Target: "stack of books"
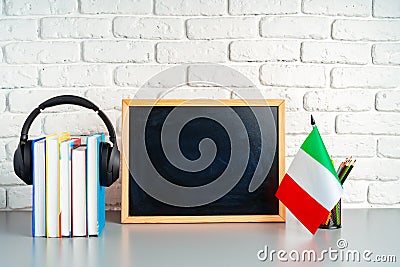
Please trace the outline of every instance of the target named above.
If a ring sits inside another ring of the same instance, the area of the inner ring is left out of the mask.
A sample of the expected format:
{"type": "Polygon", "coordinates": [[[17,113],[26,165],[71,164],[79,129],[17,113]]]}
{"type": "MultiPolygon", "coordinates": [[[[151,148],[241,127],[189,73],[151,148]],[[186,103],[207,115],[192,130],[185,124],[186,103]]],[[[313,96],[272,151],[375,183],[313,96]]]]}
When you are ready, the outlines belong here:
{"type": "Polygon", "coordinates": [[[87,137],[85,146],[80,138],[71,138],[69,133],[58,134],[49,135],[32,141],[33,198],[32,225],[32,235],[43,237],[65,237],[88,236],[99,236],[105,224],[105,188],[99,185],[99,144],[105,140],[104,134],[95,134],[87,137]]]}

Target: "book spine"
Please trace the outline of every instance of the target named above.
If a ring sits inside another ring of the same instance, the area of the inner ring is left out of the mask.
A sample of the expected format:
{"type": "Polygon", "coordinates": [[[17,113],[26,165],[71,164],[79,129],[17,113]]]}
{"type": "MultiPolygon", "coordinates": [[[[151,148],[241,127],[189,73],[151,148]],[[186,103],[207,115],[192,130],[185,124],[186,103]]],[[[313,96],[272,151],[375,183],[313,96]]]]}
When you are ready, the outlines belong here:
{"type": "MultiPolygon", "coordinates": [[[[100,181],[99,179],[100,173],[98,173],[97,186],[98,191],[97,208],[98,212],[97,229],[98,235],[100,235],[105,225],[105,187],[104,187],[100,185],[100,181]]],[[[99,172],[100,157],[99,155],[100,151],[99,150],[100,142],[105,142],[105,135],[101,134],[100,140],[98,140],[97,148],[97,152],[96,156],[97,160],[96,159],[97,172],[99,172]]]]}
{"type": "Polygon", "coordinates": [[[35,186],[37,186],[35,182],[35,176],[34,171],[35,165],[35,143],[37,142],[32,142],[31,149],[31,156],[33,164],[32,173],[33,177],[32,182],[33,182],[32,191],[32,236],[35,237],[36,220],[35,217],[36,207],[35,198],[36,196],[35,191],[35,186]]]}

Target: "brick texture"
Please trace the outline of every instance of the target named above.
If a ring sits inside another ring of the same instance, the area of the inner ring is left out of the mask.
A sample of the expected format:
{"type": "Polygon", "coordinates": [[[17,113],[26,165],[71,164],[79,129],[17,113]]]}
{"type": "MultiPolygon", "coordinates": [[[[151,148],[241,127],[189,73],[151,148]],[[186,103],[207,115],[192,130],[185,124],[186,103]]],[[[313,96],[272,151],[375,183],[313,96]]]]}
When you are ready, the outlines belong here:
{"type": "Polygon", "coordinates": [[[56,17],[46,17],[41,20],[41,37],[45,39],[73,38],[79,39],[84,38],[94,39],[111,37],[112,35],[111,28],[112,30],[112,24],[111,20],[100,18],[72,17],[66,17],[62,18],[56,17]]]}
{"type": "Polygon", "coordinates": [[[262,83],[266,85],[277,86],[300,87],[324,87],[326,82],[325,70],[323,66],[311,65],[295,65],[273,64],[266,64],[261,67],[260,74],[260,79],[262,83]]]}
{"type": "Polygon", "coordinates": [[[32,19],[0,19],[0,41],[11,41],[16,40],[20,41],[25,40],[33,40],[37,39],[38,33],[38,24],[36,20],[32,19]]]}
{"type": "Polygon", "coordinates": [[[368,193],[368,200],[370,203],[379,204],[396,204],[400,203],[400,183],[398,182],[390,182],[386,183],[374,183],[370,185],[369,184],[368,193]]]}
{"type": "Polygon", "coordinates": [[[266,61],[297,61],[299,58],[299,42],[295,41],[287,41],[263,40],[248,40],[244,41],[233,41],[230,46],[230,59],[233,61],[245,61],[249,62],[266,61]]]}
{"type": "Polygon", "coordinates": [[[22,64],[27,63],[65,63],[76,62],[80,60],[80,48],[78,43],[70,42],[24,42],[22,43],[13,43],[5,46],[5,56],[8,63],[22,64]]]}
{"type": "Polygon", "coordinates": [[[5,0],[5,11],[7,15],[46,15],[55,14],[53,15],[62,14],[69,14],[77,11],[78,7],[78,4],[76,0],[66,0],[44,1],[36,0],[32,1],[22,0],[5,0]]]}
{"type": "Polygon", "coordinates": [[[303,39],[307,38],[314,39],[325,39],[329,37],[330,33],[330,27],[329,29],[330,22],[328,18],[323,17],[301,16],[273,16],[271,17],[267,17],[262,19],[260,25],[260,30],[261,36],[266,37],[289,38],[298,38],[303,39]]]}
{"type": "Polygon", "coordinates": [[[400,40],[400,20],[343,20],[339,19],[334,22],[332,28],[332,38],[340,40],[350,40],[354,41],[358,40],[375,41],[395,41],[400,40]]]}
{"type": "Polygon", "coordinates": [[[38,72],[37,67],[33,66],[14,66],[0,65],[0,88],[17,88],[30,87],[34,87],[38,85],[38,72]]]}
{"type": "Polygon", "coordinates": [[[130,41],[122,40],[120,41],[89,41],[83,43],[83,59],[88,62],[107,62],[111,63],[116,62],[136,62],[140,63],[152,61],[153,57],[153,51],[154,49],[152,44],[147,42],[135,41],[130,41]]]}
{"type": "Polygon", "coordinates": [[[229,13],[233,15],[237,15],[268,14],[293,14],[299,12],[300,4],[301,0],[285,1],[270,1],[248,0],[229,0],[229,13]]]}
{"type": "Polygon", "coordinates": [[[339,67],[333,69],[331,73],[331,86],[334,88],[393,88],[397,87],[400,81],[400,68],[376,67],[339,67]]]}
{"type": "Polygon", "coordinates": [[[158,15],[185,15],[183,16],[190,15],[222,15],[227,13],[227,0],[212,0],[208,1],[196,0],[182,0],[178,1],[172,0],[155,0],[155,14],[158,15]]]}
{"type": "Polygon", "coordinates": [[[137,0],[133,1],[129,0],[123,0],[117,1],[111,0],[80,0],[81,6],[80,8],[82,13],[87,14],[129,14],[142,15],[151,13],[152,9],[152,1],[142,0],[137,0]]]}
{"type": "Polygon", "coordinates": [[[381,43],[373,45],[372,54],[373,63],[375,64],[394,65],[400,65],[400,44],[390,44],[381,43]]]}
{"type": "Polygon", "coordinates": [[[258,36],[258,31],[257,27],[258,21],[254,18],[209,18],[205,19],[189,19],[187,22],[187,35],[189,39],[225,39],[250,38],[258,36]]]}
{"type": "Polygon", "coordinates": [[[329,15],[336,16],[354,16],[354,17],[358,16],[365,17],[371,15],[371,1],[359,0],[304,0],[302,7],[303,12],[307,14],[329,15]]]}
{"type": "Polygon", "coordinates": [[[303,62],[318,63],[325,63],[362,64],[366,64],[370,62],[370,46],[367,44],[354,43],[332,42],[303,42],[301,49],[301,59],[303,62]]]}
{"type": "Polygon", "coordinates": [[[391,18],[399,18],[400,16],[400,2],[396,0],[374,0],[373,3],[373,13],[374,17],[391,18]]]}
{"type": "Polygon", "coordinates": [[[331,90],[320,90],[318,91],[313,91],[307,92],[304,96],[304,108],[309,111],[366,111],[370,110],[374,108],[375,95],[371,92],[366,91],[350,90],[343,91],[331,90]]]}
{"type": "Polygon", "coordinates": [[[114,35],[117,37],[125,38],[146,39],[179,39],[183,38],[184,32],[184,20],[177,18],[151,18],[147,17],[143,18],[137,17],[118,17],[114,19],[113,25],[114,35]]]}
{"type": "Polygon", "coordinates": [[[40,77],[41,85],[45,87],[73,87],[96,86],[103,86],[111,84],[111,72],[108,66],[102,65],[69,65],[67,66],[55,66],[43,67],[40,72],[40,77]]]}
{"type": "Polygon", "coordinates": [[[212,62],[214,63],[223,62],[227,59],[227,46],[225,43],[216,41],[212,42],[202,41],[192,41],[190,42],[169,42],[159,43],[156,48],[157,50],[157,62],[162,63],[190,63],[197,62],[201,63],[212,62]]]}

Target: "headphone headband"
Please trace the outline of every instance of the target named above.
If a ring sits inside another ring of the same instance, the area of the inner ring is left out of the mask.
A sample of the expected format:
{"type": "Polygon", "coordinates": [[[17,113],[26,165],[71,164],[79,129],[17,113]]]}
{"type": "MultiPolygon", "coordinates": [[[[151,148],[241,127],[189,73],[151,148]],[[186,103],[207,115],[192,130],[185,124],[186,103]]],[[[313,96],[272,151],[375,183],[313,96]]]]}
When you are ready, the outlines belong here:
{"type": "Polygon", "coordinates": [[[69,104],[76,105],[87,108],[87,109],[91,109],[95,111],[98,111],[99,109],[95,104],[86,99],[79,96],[71,95],[60,95],[62,96],[57,96],[49,99],[44,102],[38,106],[42,110],[43,110],[47,108],[64,104],[69,104]]]}
{"type": "Polygon", "coordinates": [[[117,146],[115,131],[113,127],[111,122],[104,112],[99,109],[95,104],[88,100],[84,98],[78,96],[70,95],[61,95],[63,96],[58,96],[51,98],[47,100],[41,104],[30,113],[23,126],[21,132],[21,139],[20,137],[21,142],[26,142],[28,139],[28,132],[30,127],[34,120],[41,112],[43,110],[50,107],[67,104],[75,105],[83,107],[89,109],[91,109],[96,112],[105,124],[107,128],[109,134],[109,138],[113,145],[117,146]]]}

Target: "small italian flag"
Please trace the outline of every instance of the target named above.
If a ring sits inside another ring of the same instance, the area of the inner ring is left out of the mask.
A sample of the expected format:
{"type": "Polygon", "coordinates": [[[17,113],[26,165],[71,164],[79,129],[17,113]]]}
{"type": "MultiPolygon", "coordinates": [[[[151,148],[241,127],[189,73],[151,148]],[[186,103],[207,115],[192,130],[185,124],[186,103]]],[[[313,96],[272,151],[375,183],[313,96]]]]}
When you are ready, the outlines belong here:
{"type": "Polygon", "coordinates": [[[292,213],[313,235],[322,222],[328,215],[331,209],[335,206],[342,196],[343,190],[342,186],[316,126],[313,126],[313,129],[302,145],[299,151],[293,160],[276,193],[276,196],[292,213]]]}

